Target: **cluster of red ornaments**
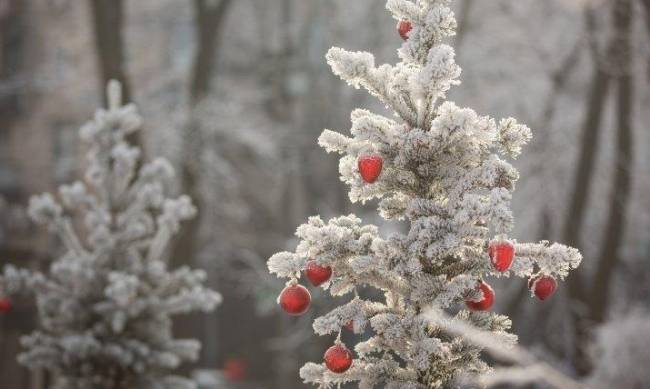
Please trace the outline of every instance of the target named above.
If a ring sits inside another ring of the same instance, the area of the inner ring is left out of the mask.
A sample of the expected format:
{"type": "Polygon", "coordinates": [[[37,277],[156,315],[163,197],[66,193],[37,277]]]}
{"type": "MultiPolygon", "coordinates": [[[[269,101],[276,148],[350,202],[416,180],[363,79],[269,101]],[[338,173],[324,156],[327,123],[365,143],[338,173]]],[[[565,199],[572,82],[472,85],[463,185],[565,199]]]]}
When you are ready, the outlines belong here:
{"type": "MultiPolygon", "coordinates": [[[[303,286],[296,283],[292,283],[284,288],[279,297],[278,301],[283,310],[292,315],[299,316],[305,313],[309,308],[311,300],[311,296],[308,290],[303,286]]],[[[331,267],[321,266],[314,259],[307,262],[305,269],[305,275],[312,285],[316,287],[321,285],[331,279],[332,271],[331,267]]]]}
{"type": "MultiPolygon", "coordinates": [[[[279,297],[278,301],[284,311],[291,315],[298,316],[304,314],[309,308],[311,301],[311,296],[308,289],[294,281],[285,287],[279,297]]],[[[488,254],[495,269],[501,272],[507,271],[513,263],[515,250],[514,245],[508,241],[491,241],[488,247],[488,254]]],[[[353,361],[352,352],[343,344],[338,342],[325,352],[324,361],[327,368],[334,373],[343,373],[349,369],[353,361]]],[[[551,276],[539,274],[529,278],[528,286],[538,299],[543,301],[552,295],[557,287],[555,279],[551,276]]],[[[306,263],[304,272],[306,277],[313,286],[317,287],[330,280],[332,275],[332,267],[320,265],[317,261],[312,259],[306,263]]],[[[495,299],[495,293],[491,286],[484,281],[480,281],[477,286],[477,290],[480,290],[482,296],[480,300],[469,299],[465,301],[467,308],[474,311],[488,311],[492,306],[495,299]]],[[[354,331],[354,321],[349,321],[343,326],[350,331],[354,331]]],[[[0,312],[4,311],[3,304],[11,304],[5,299],[0,299],[0,312]]]]}
{"type": "MultiPolygon", "coordinates": [[[[507,241],[491,241],[488,247],[488,254],[492,264],[497,271],[504,272],[510,268],[513,262],[514,258],[515,249],[513,244],[507,241]]],[[[557,287],[557,283],[554,277],[547,275],[539,274],[531,277],[528,282],[528,287],[539,300],[544,301],[554,293],[557,287]]],[[[466,306],[471,310],[478,311],[485,311],[490,309],[494,302],[495,295],[493,289],[485,281],[480,281],[477,286],[477,290],[482,291],[482,299],[477,301],[469,299],[465,301],[466,306]]]]}
{"type": "MultiPolygon", "coordinates": [[[[303,315],[309,308],[311,301],[311,296],[307,288],[294,282],[286,286],[280,294],[278,301],[283,310],[289,314],[295,316],[303,315]]],[[[330,347],[324,354],[324,361],[327,368],[334,373],[343,373],[349,369],[353,360],[351,351],[344,344],[337,342],[334,346],[330,347]]],[[[304,271],[306,277],[313,286],[317,287],[330,280],[332,275],[332,267],[319,265],[317,261],[312,259],[307,262],[304,271]]],[[[346,323],[345,327],[353,331],[353,321],[346,323]]]]}

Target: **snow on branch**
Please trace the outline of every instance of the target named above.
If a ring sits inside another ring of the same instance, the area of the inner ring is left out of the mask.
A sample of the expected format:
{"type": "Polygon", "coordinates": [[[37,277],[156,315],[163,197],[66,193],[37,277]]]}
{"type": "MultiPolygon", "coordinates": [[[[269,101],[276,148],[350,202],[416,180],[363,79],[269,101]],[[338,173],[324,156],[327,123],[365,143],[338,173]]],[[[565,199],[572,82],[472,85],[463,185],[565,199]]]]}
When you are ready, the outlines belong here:
{"type": "Polygon", "coordinates": [[[587,386],[577,381],[544,362],[525,349],[517,345],[513,339],[502,336],[495,336],[494,332],[482,330],[462,321],[453,319],[443,312],[436,309],[426,309],[422,315],[427,321],[454,336],[462,337],[463,340],[479,347],[501,361],[513,364],[515,366],[498,368],[477,376],[462,376],[458,378],[466,383],[473,382],[488,387],[507,384],[521,386],[536,382],[543,382],[559,389],[587,389],[587,386]]]}

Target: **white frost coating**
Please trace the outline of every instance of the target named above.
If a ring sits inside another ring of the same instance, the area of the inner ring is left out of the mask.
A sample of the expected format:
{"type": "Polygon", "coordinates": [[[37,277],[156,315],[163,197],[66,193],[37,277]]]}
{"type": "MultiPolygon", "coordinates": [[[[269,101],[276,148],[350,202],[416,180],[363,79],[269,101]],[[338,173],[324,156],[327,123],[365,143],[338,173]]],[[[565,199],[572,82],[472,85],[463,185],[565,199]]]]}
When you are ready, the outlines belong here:
{"type": "Polygon", "coordinates": [[[34,293],[37,302],[40,325],[38,330],[21,339],[25,350],[18,357],[19,361],[30,368],[45,368],[54,374],[53,389],[94,388],[103,389],[126,388],[196,388],[195,382],[172,373],[181,363],[196,360],[201,346],[198,341],[172,338],[171,314],[198,310],[210,311],[221,301],[220,295],[203,286],[207,276],[204,271],[184,267],[168,272],[163,253],[171,238],[178,231],[181,222],[195,216],[196,210],[188,196],[171,199],[165,195],[165,185],[173,176],[173,169],[167,161],[159,158],[136,170],[141,150],[127,144],[125,137],[138,129],[142,121],[133,105],[120,106],[119,84],[112,82],[109,86],[110,109],[97,111],[95,119],[81,128],[80,135],[88,143],[86,183],[77,182],[59,187],[59,201],[49,193],[32,197],[28,213],[34,221],[46,226],[60,237],[65,249],[63,254],[53,261],[47,274],[6,266],[0,278],[0,295],[34,293]],[[79,215],[79,222],[73,225],[85,228],[81,235],[73,228],[72,215],[79,215]]]}
{"type": "Polygon", "coordinates": [[[520,154],[522,146],[529,142],[532,138],[531,130],[526,125],[518,124],[514,118],[507,118],[501,120],[499,124],[499,143],[504,153],[515,159],[520,154]]]}
{"type": "MultiPolygon", "coordinates": [[[[349,371],[335,375],[320,364],[308,363],[299,372],[304,381],[325,388],[356,380],[361,388],[447,388],[461,375],[481,376],[491,369],[480,357],[485,344],[468,342],[469,336],[449,328],[477,328],[506,343],[516,343],[516,337],[508,333],[510,318],[490,312],[472,312],[462,309],[450,320],[430,322],[424,311],[461,307],[465,299],[481,298],[476,282],[503,275],[495,270],[487,253],[488,242],[496,237],[507,240],[514,223],[510,202],[519,174],[507,159],[517,157],[531,137],[530,129],[511,118],[498,121],[449,102],[439,102],[451,86],[458,84],[460,69],[454,60],[454,50],[443,41],[455,33],[456,22],[447,0],[388,0],[387,7],[397,20],[408,20],[413,26],[408,39],[399,50],[400,64],[375,66],[373,54],[332,48],[326,58],[335,74],[355,87],[363,87],[396,113],[396,117],[388,118],[360,109],[352,111],[350,137],[325,129],[318,143],[327,151],[341,154],[339,169],[342,181],[350,186],[349,197],[355,203],[379,198],[379,212],[384,218],[409,220],[410,227],[407,233],[383,237],[376,226],[364,225],[354,214],[325,221],[315,216],[296,230],[299,242],[295,253],[284,252],[272,256],[268,264],[270,271],[281,277],[299,278],[307,259],[312,258],[333,269],[332,280],[322,286],[335,296],[350,295],[351,300],[314,321],[314,330],[320,335],[336,333],[351,320],[357,333],[365,330],[372,337],[355,345],[356,357],[349,371]],[[369,153],[383,158],[383,169],[377,181],[369,185],[361,179],[357,165],[358,157],[369,153]],[[368,285],[384,293],[382,301],[368,301],[351,292],[368,285]]],[[[505,274],[526,277],[539,273],[562,279],[581,262],[578,250],[555,243],[520,243],[515,242],[516,255],[512,269],[505,274]]]]}
{"type": "Polygon", "coordinates": [[[358,297],[348,303],[337,308],[315,320],[313,326],[316,333],[322,335],[339,332],[341,328],[345,326],[349,323],[352,323],[354,332],[358,333],[362,333],[367,321],[365,312],[372,310],[372,303],[361,301],[358,297]]]}
{"type": "Polygon", "coordinates": [[[328,64],[332,67],[333,72],[340,77],[356,88],[358,88],[363,80],[367,77],[370,70],[374,68],[374,57],[372,54],[365,52],[351,52],[338,48],[331,48],[326,56],[328,64]]]}
{"type": "Polygon", "coordinates": [[[295,256],[293,253],[285,252],[281,252],[272,256],[268,262],[268,266],[271,273],[275,273],[280,277],[298,277],[303,267],[303,262],[306,263],[306,260],[302,262],[293,260],[295,256]]]}
{"type": "Polygon", "coordinates": [[[405,1],[397,0],[388,0],[386,4],[386,8],[392,13],[396,20],[400,21],[402,20],[419,21],[421,16],[421,8],[414,3],[405,1]]]}
{"type": "Polygon", "coordinates": [[[451,86],[461,84],[456,78],[460,77],[461,71],[460,67],[455,62],[455,53],[452,47],[445,45],[440,45],[430,50],[428,56],[426,64],[413,80],[411,88],[415,91],[415,95],[422,98],[436,100],[445,96],[445,93],[449,90],[451,86]]]}

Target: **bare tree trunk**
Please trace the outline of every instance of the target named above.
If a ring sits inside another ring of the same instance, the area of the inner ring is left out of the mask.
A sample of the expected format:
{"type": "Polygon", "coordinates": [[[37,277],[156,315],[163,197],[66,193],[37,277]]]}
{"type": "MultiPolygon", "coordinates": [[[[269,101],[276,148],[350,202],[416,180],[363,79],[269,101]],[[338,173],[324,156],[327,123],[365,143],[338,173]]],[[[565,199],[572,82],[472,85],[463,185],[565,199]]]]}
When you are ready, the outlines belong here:
{"type": "MultiPolygon", "coordinates": [[[[632,0],[618,0],[612,5],[613,35],[610,40],[606,58],[608,70],[599,65],[595,76],[602,85],[600,91],[592,91],[591,102],[597,101],[596,92],[603,92],[600,105],[595,103],[598,113],[597,117],[600,124],[602,107],[606,98],[607,86],[611,81],[611,76],[606,71],[622,71],[618,77],[617,110],[617,150],[608,218],[605,236],[596,267],[596,274],[590,283],[588,292],[577,275],[569,280],[569,292],[575,303],[579,303],[584,312],[574,312],[575,346],[574,364],[579,375],[587,375],[592,368],[587,349],[590,336],[588,329],[594,322],[603,322],[606,312],[612,277],[618,261],[617,252],[623,237],[626,203],[629,197],[631,182],[630,168],[631,162],[633,86],[630,62],[631,60],[632,0]],[[618,68],[611,69],[612,64],[618,68]]],[[[589,139],[583,135],[583,156],[588,155],[579,162],[576,190],[569,209],[571,210],[565,226],[565,237],[568,244],[579,246],[579,237],[590,181],[580,176],[581,172],[591,175],[596,152],[597,132],[589,139]]]]}
{"type": "MultiPolygon", "coordinates": [[[[578,159],[573,188],[569,202],[568,210],[563,229],[563,242],[576,247],[580,247],[580,235],[586,207],[588,201],[595,162],[595,158],[598,150],[601,125],[605,103],[610,82],[610,77],[602,68],[598,62],[597,53],[594,53],[595,69],[592,77],[591,86],[587,96],[585,119],[582,130],[580,154],[578,159]]],[[[574,281],[579,278],[574,276],[570,279],[574,281]]]]}
{"type": "MultiPolygon", "coordinates": [[[[220,36],[220,32],[226,12],[233,0],[223,0],[216,5],[211,5],[209,0],[195,0],[195,13],[197,48],[190,78],[190,110],[194,110],[205,96],[210,92],[213,86],[211,82],[212,77],[215,73],[215,59],[220,36]]],[[[181,171],[181,186],[200,207],[200,192],[198,186],[198,176],[195,164],[200,155],[200,150],[202,143],[198,124],[191,111],[187,131],[183,138],[185,143],[183,147],[183,159],[181,171]]],[[[201,211],[196,217],[187,223],[181,231],[173,246],[171,259],[172,265],[176,266],[187,262],[197,256],[197,236],[199,231],[201,211]]]]}
{"type": "Polygon", "coordinates": [[[15,118],[21,114],[19,87],[11,86],[20,84],[19,79],[23,70],[24,55],[25,47],[25,35],[22,29],[26,28],[26,10],[27,6],[19,0],[11,0],[5,2],[4,8],[0,14],[0,85],[4,84],[8,86],[0,90],[0,135],[12,125],[15,118]]]}
{"type": "Polygon", "coordinates": [[[299,130],[300,124],[289,124],[290,122],[301,123],[299,118],[295,118],[295,100],[288,90],[288,79],[291,73],[292,60],[296,55],[299,41],[294,41],[291,32],[291,27],[294,21],[294,17],[292,0],[282,0],[278,2],[281,8],[279,28],[282,46],[274,56],[273,69],[268,80],[271,84],[273,99],[267,103],[270,115],[277,121],[288,123],[293,132],[292,137],[295,147],[283,149],[283,162],[288,168],[287,183],[283,197],[282,210],[286,216],[282,227],[285,234],[290,234],[295,230],[295,226],[312,210],[307,200],[310,193],[309,175],[305,172],[304,167],[308,162],[309,152],[314,149],[307,143],[304,131],[299,130]]]}
{"type": "Polygon", "coordinates": [[[191,79],[190,94],[193,104],[198,103],[211,89],[212,76],[216,73],[215,64],[216,53],[220,42],[221,30],[225,14],[233,0],[222,0],[213,6],[211,0],[194,0],[195,8],[196,34],[198,48],[195,55],[191,79]]]}
{"type": "Polygon", "coordinates": [[[92,15],[96,47],[96,51],[100,76],[100,92],[105,104],[107,103],[104,91],[109,80],[114,79],[119,81],[122,85],[123,101],[128,103],[131,99],[130,86],[126,74],[124,62],[124,43],[122,33],[124,21],[123,12],[123,0],[91,0],[90,3],[92,15]]]}
{"type": "MultiPolygon", "coordinates": [[[[573,190],[570,196],[566,219],[563,228],[563,242],[577,248],[581,248],[580,238],[586,207],[588,203],[596,156],[598,150],[603,114],[610,82],[610,77],[600,65],[596,47],[592,47],[592,56],[595,63],[595,67],[591,82],[591,87],[588,93],[584,124],[582,130],[580,153],[576,170],[573,190]]],[[[585,291],[580,274],[575,274],[567,280],[569,294],[573,308],[573,320],[575,337],[574,354],[574,363],[576,370],[579,374],[586,374],[589,370],[589,360],[588,351],[585,347],[588,336],[588,323],[584,313],[585,291]]],[[[591,10],[587,10],[586,21],[588,36],[592,37],[595,32],[595,20],[591,10]]]]}
{"type": "MultiPolygon", "coordinates": [[[[641,4],[642,4],[645,10],[645,21],[647,32],[648,38],[650,38],[650,0],[641,0],[641,4]]],[[[647,76],[650,80],[650,57],[648,57],[646,67],[647,65],[647,76]]]]}
{"type": "MultiPolygon", "coordinates": [[[[216,71],[216,57],[226,13],[233,0],[222,0],[218,3],[208,0],[194,0],[195,24],[195,37],[198,43],[190,76],[189,89],[189,118],[183,139],[180,186],[193,200],[199,211],[195,217],[186,223],[173,243],[171,251],[170,266],[177,267],[195,260],[200,253],[200,230],[204,208],[203,199],[200,189],[200,179],[199,166],[204,143],[199,120],[195,111],[203,100],[214,88],[212,81],[216,71]]],[[[205,317],[191,316],[178,319],[175,327],[178,335],[194,337],[201,333],[203,361],[207,366],[216,367],[217,354],[218,320],[215,312],[205,317]]]]}
{"type": "MultiPolygon", "coordinates": [[[[568,80],[579,61],[580,55],[582,51],[583,39],[579,38],[576,42],[573,49],[554,71],[550,74],[551,88],[549,93],[546,98],[540,118],[535,125],[535,129],[541,133],[534,145],[538,160],[535,166],[532,170],[531,175],[541,175],[544,177],[547,173],[546,155],[550,145],[550,138],[551,125],[557,109],[557,103],[559,98],[563,92],[568,80]]],[[[549,238],[553,228],[548,201],[546,201],[540,212],[540,219],[543,223],[539,235],[540,240],[549,238]]]]}
{"type": "Polygon", "coordinates": [[[614,20],[616,39],[619,43],[615,47],[615,53],[610,53],[610,57],[617,59],[618,69],[621,73],[618,78],[617,105],[617,128],[616,155],[613,176],[607,226],[604,235],[596,272],[590,295],[590,309],[592,319],[599,323],[605,319],[610,291],[611,283],[619,261],[618,250],[624,237],[625,219],[625,214],[630,193],[631,181],[631,171],[633,159],[632,140],[632,132],[634,85],[632,69],[631,40],[633,8],[631,0],[619,0],[614,7],[614,20]]]}

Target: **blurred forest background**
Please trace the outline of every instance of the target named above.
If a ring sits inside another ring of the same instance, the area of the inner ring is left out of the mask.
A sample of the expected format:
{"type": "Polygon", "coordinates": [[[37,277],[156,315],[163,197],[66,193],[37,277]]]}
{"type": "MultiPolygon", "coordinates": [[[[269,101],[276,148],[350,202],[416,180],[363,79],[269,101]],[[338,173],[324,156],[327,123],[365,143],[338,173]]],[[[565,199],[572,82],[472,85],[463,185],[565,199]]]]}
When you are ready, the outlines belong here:
{"type": "MultiPolygon", "coordinates": [[[[224,369],[232,388],[301,388],[297,369],[308,360],[319,360],[331,340],[314,336],[310,317],[288,318],[274,303],[283,283],[268,275],[265,263],[271,253],[291,247],[294,229],[310,215],[334,216],[354,211],[367,222],[381,223],[372,206],[351,206],[344,186],[338,179],[337,158],[320,150],[315,141],[323,128],[347,130],[352,108],[384,109],[364,93],[350,88],[331,74],[323,57],[330,45],[374,52],[378,63],[395,61],[401,40],[381,0],[0,0],[0,263],[17,263],[37,268],[45,267],[60,245],[27,221],[24,208],[29,197],[77,178],[84,163],[77,130],[102,103],[104,86],[111,77],[120,80],[145,117],[146,128],[135,141],[146,149],[146,159],[159,154],[173,160],[179,172],[178,191],[190,194],[199,205],[200,218],[186,224],[170,255],[174,264],[190,263],[209,271],[211,286],[224,295],[224,303],[213,314],[184,317],[176,323],[178,336],[199,338],[203,341],[202,360],[185,370],[224,369]]],[[[514,116],[533,129],[534,139],[516,164],[522,175],[513,201],[517,224],[515,238],[522,240],[553,240],[579,247],[585,260],[550,301],[542,304],[531,299],[525,283],[497,282],[497,311],[511,315],[522,344],[565,372],[591,380],[597,388],[627,387],[620,377],[649,376],[650,330],[650,131],[650,0],[457,0],[455,5],[460,29],[454,43],[463,72],[462,85],[453,89],[449,99],[495,117],[514,116]]],[[[13,312],[0,317],[0,380],[2,388],[42,388],[48,378],[17,365],[18,338],[35,326],[32,301],[15,301],[13,312]]],[[[334,302],[315,290],[312,316],[334,302]]],[[[385,232],[404,226],[385,225],[385,232]]]]}

